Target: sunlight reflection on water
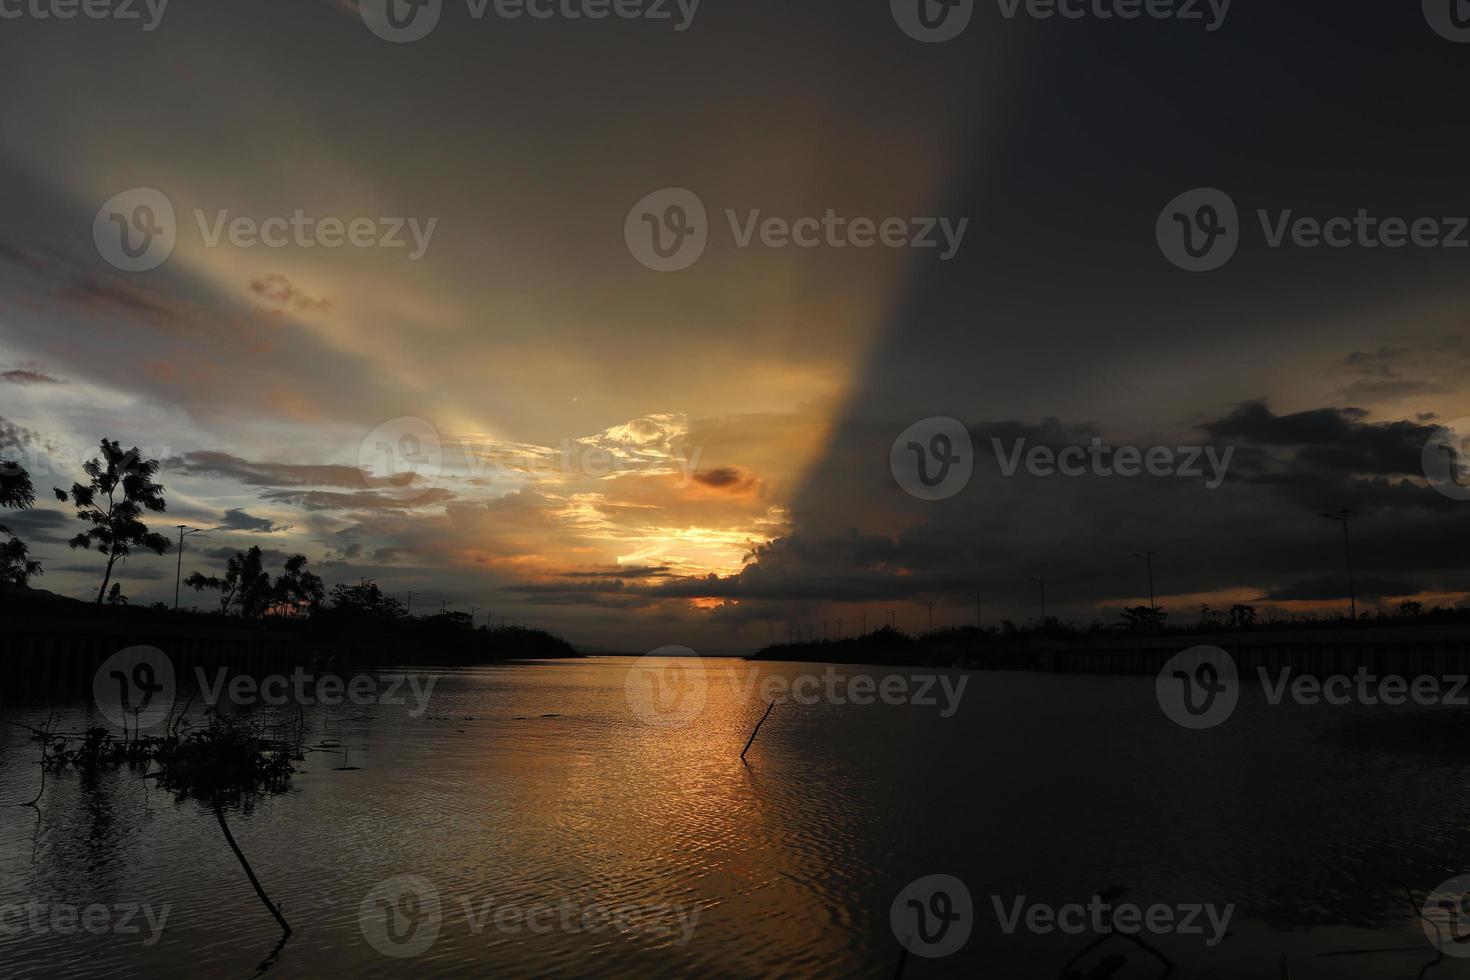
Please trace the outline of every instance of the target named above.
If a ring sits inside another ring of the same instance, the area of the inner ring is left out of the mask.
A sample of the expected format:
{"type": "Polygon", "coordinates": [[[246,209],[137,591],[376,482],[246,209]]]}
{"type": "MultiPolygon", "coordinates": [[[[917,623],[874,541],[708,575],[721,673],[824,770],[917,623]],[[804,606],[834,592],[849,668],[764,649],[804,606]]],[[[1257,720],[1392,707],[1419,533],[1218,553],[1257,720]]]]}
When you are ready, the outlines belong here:
{"type": "MultiPolygon", "coordinates": [[[[633,658],[605,658],[440,672],[427,713],[414,718],[408,706],[309,708],[307,745],[340,742],[359,771],[340,771],[340,748],[310,754],[291,791],[230,818],[240,845],[296,930],[271,976],[556,975],[893,976],[900,950],[889,926],[889,904],[911,879],[940,872],[961,878],[976,898],[975,933],[961,952],[942,960],[909,960],[906,976],[1052,977],[1089,937],[1001,932],[989,896],[1065,904],[1117,883],[1138,903],[1236,903],[1231,936],[1214,949],[1192,936],[1156,940],[1186,976],[1278,978],[1280,954],[1290,952],[1295,977],[1413,976],[1433,956],[1415,919],[1392,894],[1399,881],[1421,889],[1470,869],[1465,751],[1387,736],[1362,709],[1269,708],[1248,689],[1231,724],[1203,733],[1173,727],[1153,702],[1153,679],[974,672],[952,718],[933,705],[778,704],[743,764],[738,755],[765,708],[759,678],[820,673],[824,666],[703,661],[703,707],[682,726],[653,726],[628,689],[633,658]],[[441,912],[433,942],[415,958],[383,956],[366,937],[359,910],[376,885],[401,874],[431,882],[441,912]],[[1423,952],[1322,959],[1323,951],[1406,946],[1423,952]]],[[[0,809],[0,905],[169,906],[161,937],[33,928],[0,921],[0,975],[62,977],[249,976],[278,938],[209,816],[128,772],[51,776],[38,809],[0,809]]],[[[24,802],[36,789],[36,748],[20,729],[0,730],[1,803],[24,802]]],[[[61,707],[60,727],[98,723],[80,704],[61,707]]],[[[30,705],[8,717],[40,725],[47,710],[30,705]]],[[[1462,961],[1444,963],[1430,975],[1457,976],[1462,961]]],[[[843,667],[845,675],[893,670],[843,667]]]]}

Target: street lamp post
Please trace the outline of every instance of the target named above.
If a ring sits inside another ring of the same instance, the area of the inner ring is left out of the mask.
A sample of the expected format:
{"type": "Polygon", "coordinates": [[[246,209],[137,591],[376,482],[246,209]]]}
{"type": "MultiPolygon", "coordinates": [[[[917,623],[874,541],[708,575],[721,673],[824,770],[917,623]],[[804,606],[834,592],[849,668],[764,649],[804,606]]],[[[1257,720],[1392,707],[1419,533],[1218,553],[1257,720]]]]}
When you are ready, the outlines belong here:
{"type": "Polygon", "coordinates": [[[1344,507],[1336,514],[1323,513],[1320,516],[1340,523],[1343,529],[1349,589],[1351,618],[1356,623],[1355,588],[1351,555],[1351,545],[1348,524],[1352,511],[1344,507]]]}
{"type": "Polygon", "coordinates": [[[184,525],[179,525],[179,541],[176,572],[176,589],[174,611],[178,611],[180,598],[180,591],[182,556],[184,548],[184,540],[187,535],[198,533],[207,533],[200,529],[194,529],[184,525]]]}
{"type": "Polygon", "coordinates": [[[1030,578],[1031,582],[1036,583],[1040,587],[1041,607],[1041,625],[1045,629],[1046,621],[1046,593],[1044,576],[1030,578]]]}

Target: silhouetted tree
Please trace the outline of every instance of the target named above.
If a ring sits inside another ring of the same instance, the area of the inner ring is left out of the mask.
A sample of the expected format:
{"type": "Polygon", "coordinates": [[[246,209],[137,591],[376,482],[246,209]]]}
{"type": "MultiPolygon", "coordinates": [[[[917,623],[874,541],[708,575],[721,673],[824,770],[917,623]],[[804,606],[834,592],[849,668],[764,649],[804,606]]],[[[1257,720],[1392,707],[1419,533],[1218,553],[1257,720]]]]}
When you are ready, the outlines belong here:
{"type": "Polygon", "coordinates": [[[401,604],[394,598],[384,595],[373,580],[366,580],[360,584],[352,586],[341,583],[334,586],[330,596],[332,607],[341,612],[361,616],[394,620],[405,618],[405,613],[401,604]]]}
{"type": "Polygon", "coordinates": [[[1257,611],[1253,605],[1243,604],[1234,604],[1229,611],[1229,620],[1232,627],[1242,629],[1251,627],[1256,623],[1257,611]]]}
{"type": "Polygon", "coordinates": [[[325,588],[321,578],[308,570],[308,559],[303,555],[294,555],[285,562],[285,573],[276,579],[273,589],[273,603],[289,614],[295,612],[315,613],[325,600],[325,588]]]}
{"type": "Polygon", "coordinates": [[[1402,600],[1398,607],[1398,613],[1400,616],[1413,618],[1418,617],[1423,613],[1423,607],[1420,602],[1413,600],[1402,600]]]}
{"type": "Polygon", "coordinates": [[[1167,613],[1162,610],[1149,606],[1140,605],[1122,609],[1121,616],[1125,623],[1130,629],[1139,630],[1158,629],[1162,628],[1167,618],[1167,613]]]}
{"type": "MultiPolygon", "coordinates": [[[[29,558],[28,547],[7,527],[0,523],[0,584],[26,586],[31,577],[42,574],[42,567],[40,563],[29,558]]],[[[13,509],[26,509],[34,503],[34,491],[28,472],[17,463],[0,458],[0,508],[13,509]]]]}
{"type": "Polygon", "coordinates": [[[253,545],[247,552],[238,552],[227,560],[224,579],[205,576],[195,571],[184,583],[197,590],[214,589],[221,593],[220,612],[227,613],[234,607],[243,618],[260,618],[271,605],[273,593],[269,574],[264,570],[261,549],[253,545]]]}
{"type": "Polygon", "coordinates": [[[91,525],[87,530],[76,535],[69,543],[72,548],[94,548],[107,556],[105,573],[97,595],[97,604],[103,603],[117,560],[129,558],[134,548],[140,547],[161,555],[169,550],[170,542],[162,535],[149,531],[141,519],[145,511],[160,512],[165,511],[164,488],[153,480],[159,468],[158,460],[142,460],[139,449],[122,450],[117,442],[103,438],[100,443],[101,457],[89,460],[82,468],[89,478],[89,484],[73,483],[70,493],[55,487],[57,500],[75,504],[77,518],[91,525]]]}

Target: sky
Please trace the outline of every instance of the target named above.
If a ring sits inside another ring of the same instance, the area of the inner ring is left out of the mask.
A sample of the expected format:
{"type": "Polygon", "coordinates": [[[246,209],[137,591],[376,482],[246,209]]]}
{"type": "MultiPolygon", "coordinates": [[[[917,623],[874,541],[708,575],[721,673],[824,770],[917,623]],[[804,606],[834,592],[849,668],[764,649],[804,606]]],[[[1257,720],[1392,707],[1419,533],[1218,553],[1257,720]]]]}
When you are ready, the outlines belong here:
{"type": "MultiPolygon", "coordinates": [[[[644,16],[575,17],[582,0],[516,18],[449,1],[425,37],[388,41],[352,0],[228,2],[138,8],[141,20],[15,16],[0,21],[0,198],[0,451],[27,464],[39,489],[69,486],[102,436],[161,460],[169,507],[157,524],[194,526],[181,571],[218,572],[228,554],[258,544],[274,566],[300,552],[329,583],[371,577],[400,600],[532,623],[589,649],[745,651],[796,631],[898,625],[946,625],[1035,619],[1042,577],[1051,614],[1086,625],[1149,599],[1142,552],[1153,552],[1154,591],[1175,622],[1236,601],[1283,613],[1338,612],[1347,597],[1341,529],[1318,515],[1349,507],[1360,604],[1466,604],[1470,503],[1424,460],[1470,411],[1465,247],[1372,243],[1309,247],[1281,221],[1431,217],[1447,240],[1470,207],[1462,176],[1470,110],[1458,96],[1470,54],[1427,4],[1361,12],[1326,3],[1200,5],[1206,19],[1157,18],[1037,17],[1008,3],[961,3],[964,30],[946,40],[921,40],[904,0],[624,5],[644,16]],[[1092,445],[1228,456],[1223,475],[1005,472],[1014,452],[1092,445]],[[1170,259],[1175,213],[1200,219],[1198,187],[1224,193],[1234,250],[1219,267],[1196,272],[1170,259]],[[939,500],[913,493],[912,463],[938,450],[935,419],[954,419],[969,477],[939,500]],[[662,270],[650,241],[694,220],[703,249],[662,270]],[[157,229],[136,272],[120,239],[157,229]]],[[[46,566],[35,585],[78,598],[96,593],[101,557],[65,547],[77,522],[54,498],[6,520],[46,566]]],[[[132,557],[119,574],[132,602],[172,601],[177,555],[132,557]]]]}

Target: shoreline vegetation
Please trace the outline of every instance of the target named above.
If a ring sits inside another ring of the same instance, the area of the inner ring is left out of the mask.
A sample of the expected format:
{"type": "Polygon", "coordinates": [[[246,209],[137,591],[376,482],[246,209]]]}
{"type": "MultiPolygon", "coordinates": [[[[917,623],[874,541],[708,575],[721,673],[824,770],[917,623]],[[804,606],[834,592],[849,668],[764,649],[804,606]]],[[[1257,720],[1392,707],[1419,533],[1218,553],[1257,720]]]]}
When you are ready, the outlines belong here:
{"type": "Polygon", "coordinates": [[[1173,655],[1194,646],[1217,646],[1234,656],[1242,669],[1292,667],[1304,673],[1351,672],[1360,666],[1378,673],[1470,673],[1470,610],[1437,608],[1422,612],[1411,605],[1395,612],[1349,618],[1301,618],[1260,623],[1239,616],[1234,624],[1206,615],[1194,626],[1137,625],[1131,628],[1083,627],[1048,619],[1044,626],[1022,628],[1006,621],[1000,628],[948,627],[914,636],[887,626],[857,637],[771,644],[748,656],[745,660],[937,668],[1113,673],[1154,673],[1173,655]]]}
{"type": "Polygon", "coordinates": [[[78,682],[90,685],[92,674],[107,657],[130,646],[152,646],[164,651],[180,666],[228,667],[232,672],[275,671],[297,667],[331,668],[411,665],[456,667],[516,660],[574,658],[582,656],[568,642],[543,631],[520,626],[473,626],[467,613],[452,612],[410,617],[369,579],[360,585],[340,588],[312,610],[249,618],[221,611],[207,612],[114,604],[97,604],[22,587],[0,585],[0,660],[7,668],[6,694],[44,694],[74,690],[78,682]]]}

